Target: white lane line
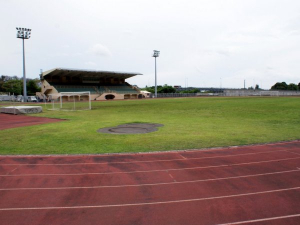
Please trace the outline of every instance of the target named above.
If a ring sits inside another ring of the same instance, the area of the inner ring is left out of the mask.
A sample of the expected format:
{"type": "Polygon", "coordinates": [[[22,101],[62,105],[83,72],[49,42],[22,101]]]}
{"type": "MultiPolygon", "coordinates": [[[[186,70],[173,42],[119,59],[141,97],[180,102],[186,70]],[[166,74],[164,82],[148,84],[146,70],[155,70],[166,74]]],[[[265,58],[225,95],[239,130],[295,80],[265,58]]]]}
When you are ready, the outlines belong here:
{"type": "MultiPolygon", "coordinates": [[[[176,183],[177,184],[178,183],[171,174],[167,171],[167,172],[171,179],[173,179],[174,182],[172,183],[162,183],[162,185],[175,184],[176,183]]],[[[144,186],[153,186],[150,184],[143,185],[143,184],[141,185],[144,186]]],[[[154,186],[161,185],[158,183],[156,184],[152,185],[154,186]]]]}
{"type": "Polygon", "coordinates": [[[291,173],[294,172],[300,172],[299,168],[296,170],[282,171],[278,172],[266,173],[249,175],[239,176],[228,177],[218,178],[214,178],[198,180],[186,181],[176,181],[172,175],[167,171],[168,175],[172,178],[174,182],[151,183],[141,184],[123,185],[119,185],[99,186],[89,186],[68,187],[59,187],[39,188],[1,188],[0,191],[12,191],[33,190],[58,190],[79,189],[91,189],[110,188],[114,188],[135,187],[152,186],[169,185],[182,184],[195,183],[213,181],[219,181],[224,180],[237,179],[253,177],[265,176],[277,174],[291,173]]]}
{"type": "Polygon", "coordinates": [[[249,223],[261,222],[266,221],[274,220],[283,219],[296,217],[300,217],[300,214],[295,214],[293,215],[281,216],[275,217],[271,217],[267,218],[259,219],[244,221],[235,222],[220,224],[218,225],[235,225],[249,223]]]}
{"type": "Polygon", "coordinates": [[[226,164],[214,166],[198,167],[193,167],[170,169],[151,170],[133,171],[129,171],[111,172],[87,173],[67,174],[22,174],[4,175],[0,175],[0,177],[9,177],[28,176],[72,176],[91,175],[95,175],[114,174],[125,174],[142,173],[161,172],[163,172],[167,170],[170,171],[190,170],[201,169],[217,168],[226,167],[237,166],[246,165],[259,164],[261,163],[276,162],[299,159],[300,157],[293,157],[291,158],[279,159],[263,161],[250,162],[244,163],[230,164],[226,164]]]}
{"type": "MultiPolygon", "coordinates": [[[[183,158],[185,161],[187,158],[183,156],[183,155],[179,153],[179,156],[183,158]]],[[[199,157],[195,158],[188,158],[191,159],[197,159],[199,157]]],[[[205,158],[205,157],[204,156],[204,158],[205,158]]]]}
{"type": "Polygon", "coordinates": [[[292,188],[280,189],[272,190],[268,191],[256,192],[241,194],[222,196],[215,197],[211,197],[192,199],[178,200],[159,202],[150,202],[134,203],[124,204],[106,205],[102,205],[82,206],[75,206],[55,207],[38,207],[18,208],[0,208],[0,211],[9,211],[28,210],[44,210],[65,209],[73,209],[94,208],[102,208],[123,207],[137,206],[152,205],[169,204],[176,203],[180,203],[195,202],[199,201],[212,200],[230,198],[248,196],[250,196],[262,194],[266,194],[280,192],[295,190],[296,190],[300,189],[300,187],[296,187],[292,188]]]}
{"type": "Polygon", "coordinates": [[[13,172],[20,167],[18,165],[17,167],[10,171],[5,174],[8,175],[13,172]]]}
{"type": "Polygon", "coordinates": [[[300,153],[293,152],[292,150],[287,150],[287,152],[292,153],[298,155],[300,155],[300,153]]]}
{"type": "Polygon", "coordinates": [[[28,166],[32,165],[37,166],[65,166],[84,165],[92,165],[109,164],[107,165],[116,164],[121,164],[140,163],[146,163],[165,162],[179,161],[188,160],[196,160],[209,159],[220,158],[235,157],[251,155],[264,154],[270,153],[285,152],[283,151],[288,152],[286,149],[285,150],[271,151],[259,152],[253,153],[237,154],[218,156],[203,157],[187,158],[185,157],[180,154],[178,155],[182,157],[183,158],[178,159],[158,160],[135,161],[119,162],[111,162],[91,163],[62,163],[54,164],[56,163],[50,164],[0,164],[0,165],[9,166],[28,166]]]}

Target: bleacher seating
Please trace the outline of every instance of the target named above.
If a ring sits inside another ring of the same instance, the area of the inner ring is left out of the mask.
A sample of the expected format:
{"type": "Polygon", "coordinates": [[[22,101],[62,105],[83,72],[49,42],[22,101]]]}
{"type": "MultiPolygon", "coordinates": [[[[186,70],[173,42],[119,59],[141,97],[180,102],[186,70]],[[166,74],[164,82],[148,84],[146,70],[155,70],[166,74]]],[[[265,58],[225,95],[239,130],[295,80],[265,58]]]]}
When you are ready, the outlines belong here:
{"type": "Polygon", "coordinates": [[[104,86],[99,86],[98,89],[99,94],[100,93],[104,93],[108,91],[107,90],[104,86]]]}
{"type": "Polygon", "coordinates": [[[84,92],[88,91],[92,94],[110,93],[125,94],[138,94],[139,92],[130,86],[126,84],[120,84],[114,85],[116,84],[112,85],[96,86],[92,86],[82,85],[84,86],[78,85],[53,85],[58,92],[84,92]]]}
{"type": "Polygon", "coordinates": [[[60,92],[86,92],[88,91],[92,94],[96,94],[97,92],[94,86],[85,86],[69,85],[53,85],[59,93],[60,92]]]}
{"type": "Polygon", "coordinates": [[[104,86],[111,92],[115,92],[119,94],[138,94],[138,91],[129,86],[125,84],[119,84],[117,85],[113,84],[115,85],[110,85],[104,86]]]}

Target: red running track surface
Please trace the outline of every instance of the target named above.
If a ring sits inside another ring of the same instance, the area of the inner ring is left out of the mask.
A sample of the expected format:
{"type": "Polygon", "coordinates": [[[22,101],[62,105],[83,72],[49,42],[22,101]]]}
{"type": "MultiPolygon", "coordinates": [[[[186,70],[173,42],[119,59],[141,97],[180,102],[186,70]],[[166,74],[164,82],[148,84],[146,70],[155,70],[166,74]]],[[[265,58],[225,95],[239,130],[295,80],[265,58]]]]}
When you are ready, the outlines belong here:
{"type": "Polygon", "coordinates": [[[188,151],[133,154],[54,156],[0,156],[0,224],[107,224],[170,224],[174,225],[183,224],[300,224],[300,141],[294,141],[274,144],[188,151]]]}
{"type": "Polygon", "coordinates": [[[42,117],[38,117],[22,115],[16,115],[0,113],[0,130],[8,129],[13,128],[35,125],[48,123],[61,122],[66,120],[49,118],[42,117]]]}

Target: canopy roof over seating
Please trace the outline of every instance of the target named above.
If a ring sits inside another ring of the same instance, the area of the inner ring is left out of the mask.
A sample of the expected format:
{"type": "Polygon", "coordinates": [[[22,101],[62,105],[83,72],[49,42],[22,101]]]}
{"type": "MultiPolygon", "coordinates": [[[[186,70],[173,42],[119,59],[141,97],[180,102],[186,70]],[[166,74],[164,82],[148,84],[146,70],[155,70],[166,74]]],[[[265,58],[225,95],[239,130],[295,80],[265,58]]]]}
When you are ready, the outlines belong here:
{"type": "Polygon", "coordinates": [[[137,75],[142,75],[141,73],[125,72],[108,71],[90,70],[69,69],[65,68],[54,68],[56,69],[49,70],[42,73],[42,77],[46,79],[47,77],[56,76],[67,76],[74,77],[72,76],[81,77],[88,77],[107,78],[122,78],[126,79],[137,75]]]}

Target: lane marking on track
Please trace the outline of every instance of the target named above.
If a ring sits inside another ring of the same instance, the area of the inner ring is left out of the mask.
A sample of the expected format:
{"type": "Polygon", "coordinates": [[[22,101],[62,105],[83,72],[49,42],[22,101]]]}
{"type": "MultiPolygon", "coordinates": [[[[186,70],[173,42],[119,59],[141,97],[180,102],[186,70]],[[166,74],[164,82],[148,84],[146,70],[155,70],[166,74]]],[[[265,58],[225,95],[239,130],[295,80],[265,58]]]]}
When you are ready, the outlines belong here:
{"type": "Polygon", "coordinates": [[[168,185],[185,184],[192,183],[196,183],[214,181],[219,181],[224,180],[237,179],[253,177],[265,176],[277,174],[291,173],[294,172],[300,172],[300,169],[295,169],[297,170],[293,170],[269,173],[257,174],[240,176],[215,178],[198,180],[186,181],[176,181],[172,175],[167,171],[168,175],[172,178],[174,182],[151,183],[141,184],[121,185],[98,186],[92,186],[64,187],[34,188],[1,188],[0,191],[13,191],[34,190],[58,190],[79,189],[92,189],[111,188],[115,188],[134,187],[153,186],[168,185]]]}
{"type": "MultiPolygon", "coordinates": [[[[177,184],[178,183],[171,174],[167,171],[166,171],[171,178],[174,182],[170,183],[162,183],[165,184],[172,184],[176,183],[177,184]]],[[[151,184],[147,185],[147,183],[145,186],[151,186],[151,184]]],[[[155,184],[152,186],[156,186],[157,185],[155,184]]],[[[160,184],[158,183],[157,183],[158,186],[160,184]]],[[[141,185],[144,186],[143,184],[141,185]]]]}
{"type": "Polygon", "coordinates": [[[292,150],[287,150],[287,152],[292,153],[298,155],[300,155],[300,153],[293,152],[292,150]]]}
{"type": "Polygon", "coordinates": [[[8,177],[27,176],[72,176],[89,175],[118,174],[125,174],[142,173],[161,172],[163,172],[167,170],[170,171],[190,170],[201,169],[218,168],[225,167],[238,166],[256,164],[272,162],[277,162],[291,160],[299,159],[300,157],[292,157],[294,158],[277,159],[273,160],[261,161],[250,162],[244,163],[230,164],[226,164],[214,166],[198,167],[176,168],[174,169],[171,168],[169,169],[151,170],[137,171],[131,171],[109,172],[89,173],[66,174],[20,174],[4,175],[0,175],[0,177],[8,177]]]}
{"type": "Polygon", "coordinates": [[[284,152],[289,152],[286,150],[279,150],[277,151],[269,151],[252,153],[238,154],[227,155],[221,156],[200,157],[191,158],[187,158],[179,154],[182,158],[178,159],[158,160],[135,161],[121,162],[111,162],[91,163],[62,163],[54,164],[56,163],[50,164],[0,164],[0,165],[9,166],[28,166],[32,165],[37,166],[65,166],[84,165],[99,165],[103,164],[107,165],[116,164],[122,164],[141,163],[146,163],[165,162],[193,160],[211,159],[218,158],[238,157],[241,156],[254,155],[271,153],[284,152]]]}
{"type": "Polygon", "coordinates": [[[20,167],[18,165],[17,167],[10,171],[5,174],[8,175],[13,172],[20,167]]]}
{"type": "Polygon", "coordinates": [[[300,214],[295,214],[293,215],[281,216],[275,217],[271,217],[267,218],[259,219],[244,221],[235,222],[220,224],[218,225],[235,225],[249,223],[261,222],[266,221],[274,220],[283,219],[296,217],[300,217],[300,214]]]}
{"type": "MultiPolygon", "coordinates": [[[[184,160],[188,159],[185,157],[181,154],[179,152],[179,156],[183,158],[184,160]]],[[[187,158],[189,159],[197,159],[195,158],[187,158]]]]}
{"type": "Polygon", "coordinates": [[[93,208],[102,208],[123,207],[137,206],[152,205],[158,205],[165,204],[180,203],[195,202],[200,201],[211,200],[222,199],[238,197],[249,196],[264,194],[274,193],[288,191],[295,190],[299,190],[300,188],[300,187],[296,187],[292,188],[280,189],[272,190],[268,191],[256,192],[241,194],[222,196],[214,197],[198,198],[194,199],[176,200],[160,202],[151,202],[133,203],[125,204],[105,205],[80,206],[50,207],[38,207],[18,208],[0,208],[0,211],[10,211],[31,210],[45,210],[64,209],[81,209],[86,208],[84,209],[93,208]]]}

